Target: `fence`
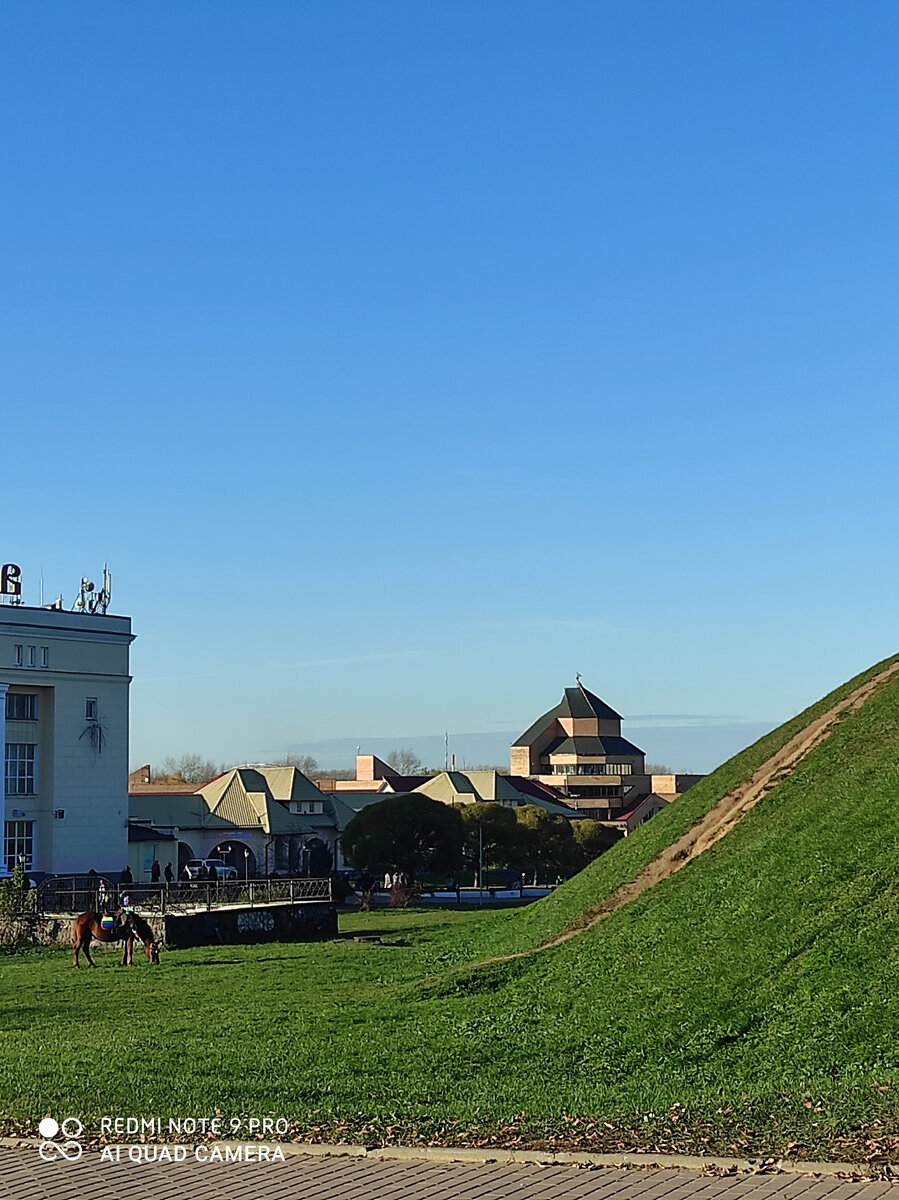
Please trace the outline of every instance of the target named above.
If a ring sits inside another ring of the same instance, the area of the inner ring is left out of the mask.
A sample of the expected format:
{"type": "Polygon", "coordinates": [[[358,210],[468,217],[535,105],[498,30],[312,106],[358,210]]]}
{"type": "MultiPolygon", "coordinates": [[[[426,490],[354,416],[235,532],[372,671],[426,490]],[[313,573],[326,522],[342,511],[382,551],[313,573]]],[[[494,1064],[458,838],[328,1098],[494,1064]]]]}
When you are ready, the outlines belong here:
{"type": "Polygon", "coordinates": [[[34,890],[34,911],[39,915],[46,913],[78,913],[86,911],[114,910],[126,903],[150,912],[188,912],[225,904],[251,907],[276,902],[295,902],[330,901],[332,897],[331,879],[327,877],[252,880],[248,881],[187,881],[108,885],[104,893],[96,876],[75,875],[46,878],[34,890]]]}

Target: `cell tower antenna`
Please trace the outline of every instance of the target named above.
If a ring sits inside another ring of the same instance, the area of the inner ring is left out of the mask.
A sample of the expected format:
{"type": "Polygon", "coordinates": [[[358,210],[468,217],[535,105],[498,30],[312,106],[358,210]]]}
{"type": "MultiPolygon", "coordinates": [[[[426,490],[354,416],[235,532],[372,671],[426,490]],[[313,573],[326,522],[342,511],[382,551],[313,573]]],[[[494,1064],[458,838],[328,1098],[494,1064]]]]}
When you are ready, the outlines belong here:
{"type": "Polygon", "coordinates": [[[95,591],[95,584],[86,576],[82,578],[78,596],[73,607],[75,611],[92,614],[98,613],[105,614],[111,598],[111,574],[108,569],[108,565],[104,563],[103,576],[103,585],[99,591],[95,591]]]}

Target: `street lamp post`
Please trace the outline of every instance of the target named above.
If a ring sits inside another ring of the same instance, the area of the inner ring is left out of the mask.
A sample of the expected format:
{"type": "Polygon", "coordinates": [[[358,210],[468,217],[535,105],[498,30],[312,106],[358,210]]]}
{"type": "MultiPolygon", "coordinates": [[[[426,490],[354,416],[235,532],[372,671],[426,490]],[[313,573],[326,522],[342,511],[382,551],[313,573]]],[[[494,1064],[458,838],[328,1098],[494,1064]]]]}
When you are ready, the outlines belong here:
{"type": "Polygon", "coordinates": [[[248,864],[250,851],[245,846],[244,850],[245,866],[245,885],[248,886],[248,864]]]}
{"type": "Polygon", "coordinates": [[[478,877],[479,899],[479,904],[483,905],[483,829],[480,822],[478,827],[479,833],[479,860],[478,877]]]}

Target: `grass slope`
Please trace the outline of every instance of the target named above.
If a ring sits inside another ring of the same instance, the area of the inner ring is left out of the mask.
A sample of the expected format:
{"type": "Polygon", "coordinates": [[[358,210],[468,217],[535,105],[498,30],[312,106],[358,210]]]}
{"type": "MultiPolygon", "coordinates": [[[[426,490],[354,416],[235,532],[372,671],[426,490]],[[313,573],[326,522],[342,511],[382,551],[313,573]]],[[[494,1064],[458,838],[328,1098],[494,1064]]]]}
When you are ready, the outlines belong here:
{"type": "Polygon", "coordinates": [[[757,804],[728,836],[669,879],[577,937],[549,951],[457,974],[444,968],[492,952],[538,944],[573,922],[672,841],[808,721],[880,668],[874,668],[744,752],[547,901],[515,913],[361,914],[349,920],[353,928],[403,932],[402,944],[230,947],[167,953],[160,968],[118,969],[109,954],[96,972],[74,972],[62,951],[6,958],[0,976],[0,1110],[31,1127],[48,1110],[94,1119],[102,1115],[278,1115],[292,1119],[296,1132],[345,1137],[576,1145],[588,1148],[668,1146],[684,1149],[854,1158],[899,1146],[899,998],[893,985],[899,961],[899,677],[893,678],[757,804]]]}

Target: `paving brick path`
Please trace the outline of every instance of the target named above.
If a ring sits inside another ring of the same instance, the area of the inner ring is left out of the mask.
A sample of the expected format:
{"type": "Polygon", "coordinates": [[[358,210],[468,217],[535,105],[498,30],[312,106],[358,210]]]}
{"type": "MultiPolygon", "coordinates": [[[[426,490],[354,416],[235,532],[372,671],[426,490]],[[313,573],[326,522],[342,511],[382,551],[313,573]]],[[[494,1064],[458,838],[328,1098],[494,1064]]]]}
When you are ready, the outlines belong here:
{"type": "Polygon", "coordinates": [[[286,1162],[254,1163],[101,1163],[97,1153],[88,1152],[77,1162],[44,1162],[34,1148],[0,1149],[0,1199],[5,1200],[881,1200],[899,1200],[899,1185],[886,1182],[856,1182],[783,1174],[709,1176],[693,1170],[653,1168],[626,1169],[605,1167],[587,1169],[564,1165],[442,1163],[422,1161],[385,1161],[369,1158],[287,1156],[286,1162]]]}

